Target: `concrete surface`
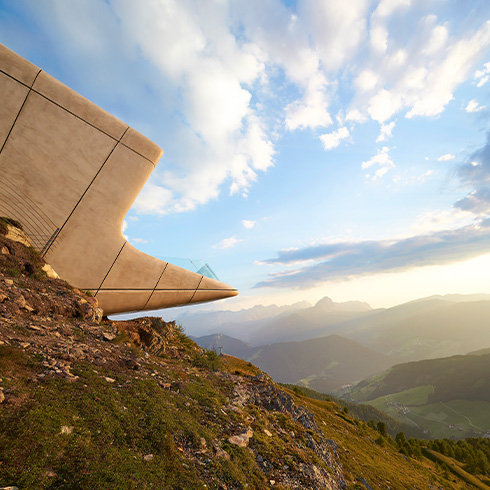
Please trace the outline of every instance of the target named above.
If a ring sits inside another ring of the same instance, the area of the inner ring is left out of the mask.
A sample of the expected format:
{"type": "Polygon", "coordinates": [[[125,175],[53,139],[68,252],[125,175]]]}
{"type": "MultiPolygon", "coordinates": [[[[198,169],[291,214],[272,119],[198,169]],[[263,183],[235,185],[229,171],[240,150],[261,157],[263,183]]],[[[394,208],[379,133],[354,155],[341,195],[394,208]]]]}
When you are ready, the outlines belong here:
{"type": "Polygon", "coordinates": [[[93,292],[106,314],[162,308],[225,298],[238,294],[236,289],[224,283],[210,279],[142,253],[127,242],[122,233],[123,220],[163,153],[156,144],[4,46],[0,46],[0,215],[13,218],[21,222],[33,245],[60,276],[75,287],[93,292]]]}

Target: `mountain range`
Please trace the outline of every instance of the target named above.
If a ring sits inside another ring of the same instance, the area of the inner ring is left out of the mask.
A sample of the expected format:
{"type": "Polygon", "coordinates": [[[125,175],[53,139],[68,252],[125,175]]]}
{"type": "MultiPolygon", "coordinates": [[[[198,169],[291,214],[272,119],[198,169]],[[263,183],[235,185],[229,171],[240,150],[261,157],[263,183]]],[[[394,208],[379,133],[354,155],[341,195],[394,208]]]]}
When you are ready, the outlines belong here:
{"type": "Polygon", "coordinates": [[[490,294],[464,295],[432,296],[385,309],[372,309],[368,304],[356,301],[341,303],[334,302],[329,298],[324,298],[312,307],[303,302],[288,306],[260,306],[235,312],[221,311],[202,313],[188,312],[175,318],[189,335],[200,337],[213,334],[222,334],[239,339],[253,347],[280,342],[299,341],[323,337],[334,334],[354,340],[371,349],[402,361],[416,360],[460,354],[490,345],[490,294]]]}
{"type": "Polygon", "coordinates": [[[312,307],[300,302],[289,307],[258,307],[237,312],[214,312],[201,316],[188,314],[178,319],[186,331],[189,324],[196,331],[199,317],[201,330],[212,330],[207,322],[222,319],[214,328],[217,333],[192,338],[200,345],[209,348],[221,348],[224,352],[254,363],[271,374],[276,381],[299,384],[323,392],[330,392],[348,384],[352,384],[401,362],[444,357],[466,353],[490,345],[490,295],[465,295],[432,296],[386,309],[373,309],[366,303],[357,302],[335,303],[329,298],[324,298],[312,307]],[[231,336],[230,332],[235,334],[238,338],[231,336]]]}

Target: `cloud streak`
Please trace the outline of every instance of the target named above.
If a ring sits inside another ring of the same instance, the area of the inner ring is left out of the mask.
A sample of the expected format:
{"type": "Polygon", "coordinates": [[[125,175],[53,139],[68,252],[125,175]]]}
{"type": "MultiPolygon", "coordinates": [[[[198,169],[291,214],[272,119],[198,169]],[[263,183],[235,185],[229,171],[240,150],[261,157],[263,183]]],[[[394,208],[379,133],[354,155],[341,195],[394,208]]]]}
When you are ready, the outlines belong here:
{"type": "MultiPolygon", "coordinates": [[[[463,211],[474,218],[472,223],[453,229],[436,231],[401,239],[357,242],[337,242],[280,251],[277,257],[261,261],[265,265],[287,267],[283,271],[270,274],[266,280],[258,283],[255,287],[306,288],[317,286],[328,281],[380,273],[405,271],[415,267],[435,265],[444,265],[474,258],[488,252],[490,245],[490,131],[484,146],[471,154],[465,163],[457,166],[456,175],[462,186],[470,188],[470,192],[463,198],[454,203],[456,213],[463,211]]],[[[366,168],[380,162],[370,161],[363,164],[366,168]]],[[[442,161],[450,160],[447,155],[443,155],[442,161]]]]}
{"type": "Polygon", "coordinates": [[[301,267],[271,274],[266,280],[258,283],[255,287],[297,288],[301,289],[317,286],[328,281],[380,273],[405,271],[415,267],[435,265],[444,265],[476,257],[487,251],[490,245],[490,222],[486,225],[469,226],[455,230],[445,231],[397,240],[367,241],[356,243],[347,242],[319,245],[291,251],[281,251],[277,258],[262,261],[269,265],[304,265],[301,267]]]}
{"type": "Polygon", "coordinates": [[[213,248],[224,249],[232,248],[238,243],[242,241],[243,240],[239,239],[234,236],[231,237],[227,238],[226,238],[217,244],[213,246],[213,248]]]}

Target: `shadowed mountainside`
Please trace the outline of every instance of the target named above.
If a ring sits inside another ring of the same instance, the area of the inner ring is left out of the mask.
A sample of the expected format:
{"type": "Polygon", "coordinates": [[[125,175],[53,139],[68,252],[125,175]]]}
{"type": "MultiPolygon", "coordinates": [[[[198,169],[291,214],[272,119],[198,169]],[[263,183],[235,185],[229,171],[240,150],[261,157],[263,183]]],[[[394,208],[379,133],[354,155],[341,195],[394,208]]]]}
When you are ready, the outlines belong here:
{"type": "Polygon", "coordinates": [[[392,366],[397,361],[365,347],[354,341],[335,335],[297,342],[282,342],[256,347],[252,347],[241,341],[219,334],[218,335],[201,337],[194,339],[198,344],[205,347],[215,349],[221,346],[224,352],[252,362],[263,370],[269,373],[276,381],[304,385],[321,392],[328,393],[346,384],[353,383],[373,374],[378,373],[392,366]]]}

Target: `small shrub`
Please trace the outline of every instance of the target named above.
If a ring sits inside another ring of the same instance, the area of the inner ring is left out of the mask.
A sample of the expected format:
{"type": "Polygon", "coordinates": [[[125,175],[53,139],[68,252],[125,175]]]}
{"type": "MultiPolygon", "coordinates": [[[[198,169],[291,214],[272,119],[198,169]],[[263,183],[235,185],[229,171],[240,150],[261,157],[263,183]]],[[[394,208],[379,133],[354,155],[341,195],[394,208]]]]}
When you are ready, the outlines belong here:
{"type": "Polygon", "coordinates": [[[198,367],[204,368],[212,370],[217,370],[221,363],[221,359],[215,350],[209,349],[204,349],[203,353],[198,355],[194,358],[192,362],[193,366],[198,367]]]}

